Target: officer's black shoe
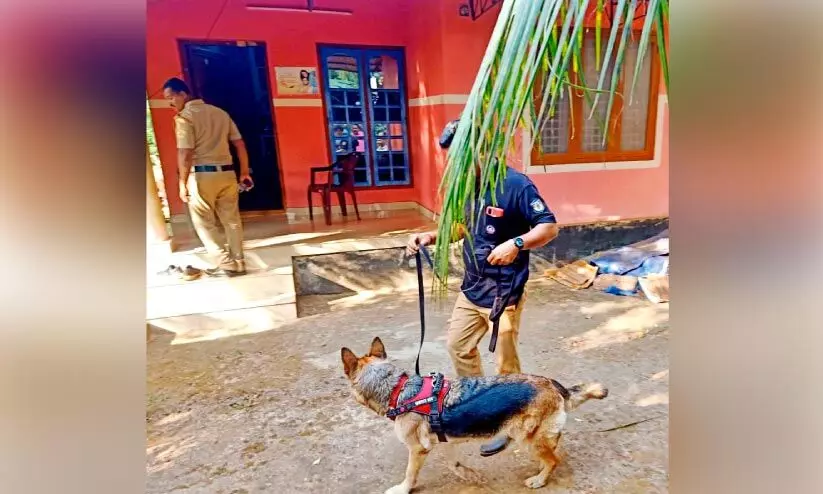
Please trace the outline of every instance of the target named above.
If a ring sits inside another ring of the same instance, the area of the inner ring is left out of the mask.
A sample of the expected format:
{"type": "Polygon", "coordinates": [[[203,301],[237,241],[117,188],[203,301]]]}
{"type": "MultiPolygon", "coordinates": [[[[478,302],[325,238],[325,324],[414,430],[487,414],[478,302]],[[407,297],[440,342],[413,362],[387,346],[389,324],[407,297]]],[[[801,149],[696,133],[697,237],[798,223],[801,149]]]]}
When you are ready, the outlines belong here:
{"type": "Polygon", "coordinates": [[[511,439],[507,436],[499,436],[486,443],[482,444],[480,447],[480,455],[483,457],[487,457],[492,456],[506,449],[511,439]]]}

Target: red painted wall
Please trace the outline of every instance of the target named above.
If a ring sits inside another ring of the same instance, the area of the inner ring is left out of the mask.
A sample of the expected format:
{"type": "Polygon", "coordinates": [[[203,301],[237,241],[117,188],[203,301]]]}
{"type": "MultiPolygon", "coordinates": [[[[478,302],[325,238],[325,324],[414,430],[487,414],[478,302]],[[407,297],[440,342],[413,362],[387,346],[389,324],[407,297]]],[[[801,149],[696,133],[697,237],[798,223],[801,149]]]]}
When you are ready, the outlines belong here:
{"type": "MultiPolygon", "coordinates": [[[[250,11],[245,8],[245,0],[229,0],[211,32],[209,39],[262,41],[266,42],[271,84],[274,91],[274,66],[318,66],[317,43],[405,47],[409,105],[409,140],[413,187],[367,190],[357,193],[361,203],[416,201],[430,210],[439,210],[438,188],[446,156],[436,142],[445,123],[459,116],[462,104],[443,104],[442,95],[465,96],[469,93],[495,22],[499,7],[476,21],[457,15],[462,0],[315,0],[317,6],[353,9],[355,15],[345,16],[302,13],[250,11]]],[[[666,108],[662,135],[656,136],[662,142],[663,158],[659,168],[531,175],[562,223],[668,215],[668,112],[666,108]]],[[[204,39],[220,10],[223,0],[149,0],[147,34],[148,69],[147,86],[152,99],[163,97],[157,91],[166,78],[180,74],[181,68],[176,39],[204,39]]],[[[309,167],[327,163],[329,154],[323,107],[275,107],[274,112],[277,128],[278,153],[283,177],[286,208],[305,207],[309,167]]],[[[170,109],[152,108],[172,214],[182,212],[182,204],[176,194],[175,150],[170,109]]],[[[512,165],[522,166],[522,152],[512,156],[512,165]]],[[[271,0],[277,4],[304,3],[296,0],[271,0]]],[[[320,95],[299,98],[322,101],[320,95]]]]}
{"type": "MultiPolygon", "coordinates": [[[[348,16],[312,13],[248,10],[243,0],[149,0],[147,14],[147,88],[151,99],[162,99],[159,89],[167,78],[181,75],[182,68],[177,43],[178,39],[202,39],[262,41],[266,43],[271,89],[276,92],[273,66],[318,66],[317,43],[388,46],[407,46],[410,31],[407,24],[409,13],[407,0],[315,0],[315,6],[354,10],[354,15],[348,16]],[[221,15],[221,7],[225,2],[226,6],[221,15]]],[[[309,182],[309,167],[328,164],[329,156],[324,109],[320,107],[275,107],[274,111],[279,161],[283,179],[286,207],[307,207],[306,188],[309,182]]],[[[172,214],[182,213],[183,205],[177,196],[176,175],[176,156],[171,109],[153,108],[152,113],[172,214]]],[[[358,201],[363,203],[417,201],[416,189],[409,187],[386,190],[365,190],[358,193],[358,201]]],[[[321,100],[321,95],[296,98],[321,100]]],[[[274,4],[287,5],[290,0],[279,0],[274,4]]],[[[306,2],[291,1],[296,6],[306,2]]]]}

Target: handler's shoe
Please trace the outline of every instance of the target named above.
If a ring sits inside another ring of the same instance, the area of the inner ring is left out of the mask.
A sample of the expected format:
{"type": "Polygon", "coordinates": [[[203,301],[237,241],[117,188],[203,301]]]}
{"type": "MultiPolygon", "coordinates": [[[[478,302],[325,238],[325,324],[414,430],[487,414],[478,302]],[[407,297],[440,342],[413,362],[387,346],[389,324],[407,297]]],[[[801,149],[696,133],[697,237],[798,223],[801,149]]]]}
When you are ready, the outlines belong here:
{"type": "Polygon", "coordinates": [[[483,457],[487,457],[492,456],[506,449],[511,439],[507,436],[499,436],[486,443],[482,444],[480,447],[480,455],[483,457]]]}
{"type": "Polygon", "coordinates": [[[246,274],[245,260],[240,260],[222,264],[216,268],[212,269],[207,269],[206,272],[209,276],[226,276],[231,277],[240,276],[246,274]]]}

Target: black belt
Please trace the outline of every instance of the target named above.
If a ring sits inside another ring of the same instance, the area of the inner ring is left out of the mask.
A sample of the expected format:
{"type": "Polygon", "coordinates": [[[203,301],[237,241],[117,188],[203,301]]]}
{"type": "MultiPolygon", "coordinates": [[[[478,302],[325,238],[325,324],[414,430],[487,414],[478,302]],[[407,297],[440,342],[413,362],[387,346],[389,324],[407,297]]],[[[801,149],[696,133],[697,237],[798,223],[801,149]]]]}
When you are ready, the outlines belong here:
{"type": "Polygon", "coordinates": [[[229,171],[234,170],[234,164],[230,164],[228,165],[198,165],[194,166],[194,172],[210,172],[229,171]]]}

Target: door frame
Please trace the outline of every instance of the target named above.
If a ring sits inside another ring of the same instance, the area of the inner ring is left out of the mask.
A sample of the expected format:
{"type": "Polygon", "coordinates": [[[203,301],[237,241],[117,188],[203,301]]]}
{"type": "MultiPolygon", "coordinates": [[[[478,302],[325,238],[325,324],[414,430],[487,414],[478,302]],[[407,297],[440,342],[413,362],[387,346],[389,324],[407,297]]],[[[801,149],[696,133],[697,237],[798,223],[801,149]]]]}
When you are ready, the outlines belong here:
{"type": "MultiPolygon", "coordinates": [[[[384,50],[398,51],[402,53],[403,59],[403,83],[405,87],[403,98],[405,105],[404,113],[406,118],[406,142],[409,180],[409,184],[377,186],[373,184],[368,186],[356,186],[357,190],[366,191],[404,189],[414,188],[414,169],[411,150],[410,137],[410,115],[408,73],[406,64],[407,60],[405,46],[334,43],[316,43],[317,68],[319,73],[318,88],[320,92],[323,111],[325,141],[327,148],[327,158],[330,164],[333,159],[333,151],[331,147],[331,135],[325,96],[326,91],[322,53],[322,49],[338,48],[348,50],[361,50],[365,52],[384,50]]],[[[370,164],[370,175],[374,170],[373,164],[370,164]]],[[[370,147],[369,149],[370,156],[372,153],[370,147]]],[[[370,121],[370,116],[366,121],[370,121]]]]}
{"type": "Polygon", "coordinates": [[[281,209],[250,211],[241,211],[241,218],[263,216],[273,213],[284,213],[287,209],[287,201],[280,148],[279,135],[274,103],[271,77],[272,77],[271,67],[269,63],[268,50],[266,42],[257,40],[220,39],[177,38],[178,55],[180,60],[181,73],[186,83],[192,87],[188,61],[184,46],[187,43],[206,45],[241,46],[262,46],[264,61],[266,68],[266,75],[265,79],[274,137],[274,151],[277,158],[277,171],[280,179],[279,184],[282,205],[281,209]]]}

